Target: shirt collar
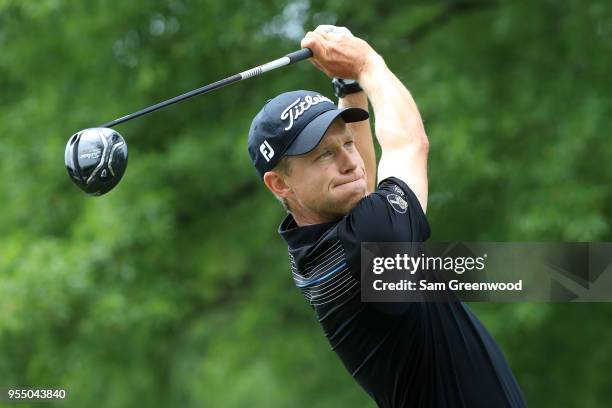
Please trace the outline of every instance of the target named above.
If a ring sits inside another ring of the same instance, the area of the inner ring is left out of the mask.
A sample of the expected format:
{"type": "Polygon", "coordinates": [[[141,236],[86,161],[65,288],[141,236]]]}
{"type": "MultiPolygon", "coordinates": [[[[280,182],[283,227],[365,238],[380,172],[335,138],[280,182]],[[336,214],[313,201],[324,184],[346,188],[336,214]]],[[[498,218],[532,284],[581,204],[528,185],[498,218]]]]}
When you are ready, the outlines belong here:
{"type": "Polygon", "coordinates": [[[286,241],[290,248],[295,249],[302,246],[314,243],[321,238],[322,234],[339,221],[334,221],[318,224],[303,226],[299,227],[291,214],[288,214],[279,226],[278,231],[282,238],[286,241]]]}

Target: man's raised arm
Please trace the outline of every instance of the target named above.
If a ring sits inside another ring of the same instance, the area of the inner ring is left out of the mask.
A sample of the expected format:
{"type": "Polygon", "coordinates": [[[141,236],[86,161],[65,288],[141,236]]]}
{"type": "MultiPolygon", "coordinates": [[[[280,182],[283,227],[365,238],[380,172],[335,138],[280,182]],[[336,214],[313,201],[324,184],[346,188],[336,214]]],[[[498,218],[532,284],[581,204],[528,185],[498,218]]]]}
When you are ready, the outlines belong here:
{"type": "Polygon", "coordinates": [[[392,176],[402,179],[414,192],[424,211],[426,211],[428,195],[427,168],[427,160],[429,144],[418,109],[410,93],[397,77],[389,70],[384,61],[365,41],[353,36],[334,34],[328,26],[320,26],[313,32],[309,32],[302,41],[301,46],[310,48],[313,52],[312,63],[331,77],[339,77],[358,80],[372,104],[375,116],[375,133],[382,150],[378,171],[379,180],[392,176]]]}

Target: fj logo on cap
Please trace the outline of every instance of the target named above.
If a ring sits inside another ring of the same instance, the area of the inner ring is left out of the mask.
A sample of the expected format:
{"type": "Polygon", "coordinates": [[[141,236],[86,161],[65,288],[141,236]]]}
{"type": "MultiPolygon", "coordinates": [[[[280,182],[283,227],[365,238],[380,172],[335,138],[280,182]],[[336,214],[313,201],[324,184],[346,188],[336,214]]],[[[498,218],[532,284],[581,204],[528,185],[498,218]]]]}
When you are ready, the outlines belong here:
{"type": "Polygon", "coordinates": [[[266,161],[269,162],[274,155],[274,151],[267,141],[265,141],[261,144],[259,149],[263,156],[266,161]]]}
{"type": "Polygon", "coordinates": [[[293,127],[294,121],[298,119],[301,115],[311,107],[322,102],[328,102],[333,103],[330,99],[321,95],[314,95],[316,96],[307,95],[302,102],[300,97],[289,105],[281,114],[280,119],[284,121],[289,119],[289,125],[284,129],[287,131],[293,127]]]}

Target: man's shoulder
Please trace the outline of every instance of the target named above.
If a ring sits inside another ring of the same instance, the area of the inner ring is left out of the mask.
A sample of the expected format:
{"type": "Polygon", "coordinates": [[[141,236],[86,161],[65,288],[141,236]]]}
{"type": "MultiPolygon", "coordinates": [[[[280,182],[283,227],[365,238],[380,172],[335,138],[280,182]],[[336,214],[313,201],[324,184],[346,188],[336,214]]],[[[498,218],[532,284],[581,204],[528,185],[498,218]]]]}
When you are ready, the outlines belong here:
{"type": "Polygon", "coordinates": [[[405,214],[408,210],[408,203],[413,196],[415,200],[416,197],[412,191],[404,182],[399,179],[394,177],[390,177],[381,181],[375,191],[361,200],[351,213],[359,214],[363,207],[368,208],[378,205],[382,205],[383,209],[391,209],[400,214],[405,214]]]}
{"type": "Polygon", "coordinates": [[[421,241],[427,239],[430,233],[428,222],[415,194],[401,179],[390,177],[379,182],[377,190],[360,200],[357,204],[341,221],[338,227],[340,238],[346,241],[367,242],[384,242],[421,241]]]}
{"type": "Polygon", "coordinates": [[[358,255],[362,242],[405,242],[426,240],[429,236],[429,226],[415,195],[405,183],[393,176],[380,182],[376,191],[361,199],[349,213],[336,221],[314,225],[298,226],[290,213],[279,226],[279,233],[287,242],[291,260],[300,272],[305,272],[305,266],[313,266],[317,264],[325,264],[329,261],[336,258],[342,253],[341,257],[350,260],[358,255]]]}

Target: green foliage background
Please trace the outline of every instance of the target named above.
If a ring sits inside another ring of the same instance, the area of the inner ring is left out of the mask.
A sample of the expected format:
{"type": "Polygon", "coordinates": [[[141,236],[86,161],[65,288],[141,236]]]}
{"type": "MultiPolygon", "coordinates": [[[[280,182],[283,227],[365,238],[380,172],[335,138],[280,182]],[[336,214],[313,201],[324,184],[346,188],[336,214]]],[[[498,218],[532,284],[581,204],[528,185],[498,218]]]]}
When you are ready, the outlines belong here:
{"type": "MultiPolygon", "coordinates": [[[[368,2],[326,1],[178,0],[132,1],[0,0],[0,386],[63,387],[70,391],[69,401],[51,406],[133,407],[373,407],[373,403],[349,376],[327,344],[309,308],[290,280],[286,247],[275,232],[283,210],[261,185],[246,153],[246,136],[251,119],[267,99],[290,89],[314,89],[331,95],[330,80],[308,63],[280,69],[117,127],[129,143],[130,165],[120,185],[107,196],[89,199],[70,183],[63,164],[63,149],[71,134],[296,50],[303,31],[325,22],[344,25],[371,43],[410,89],[422,111],[431,144],[429,217],[435,241],[610,241],[612,150],[611,142],[612,3],[605,1],[402,1],[368,2]]],[[[504,350],[531,407],[609,407],[612,396],[609,373],[612,366],[612,307],[606,304],[480,304],[472,305],[504,350]]]]}

